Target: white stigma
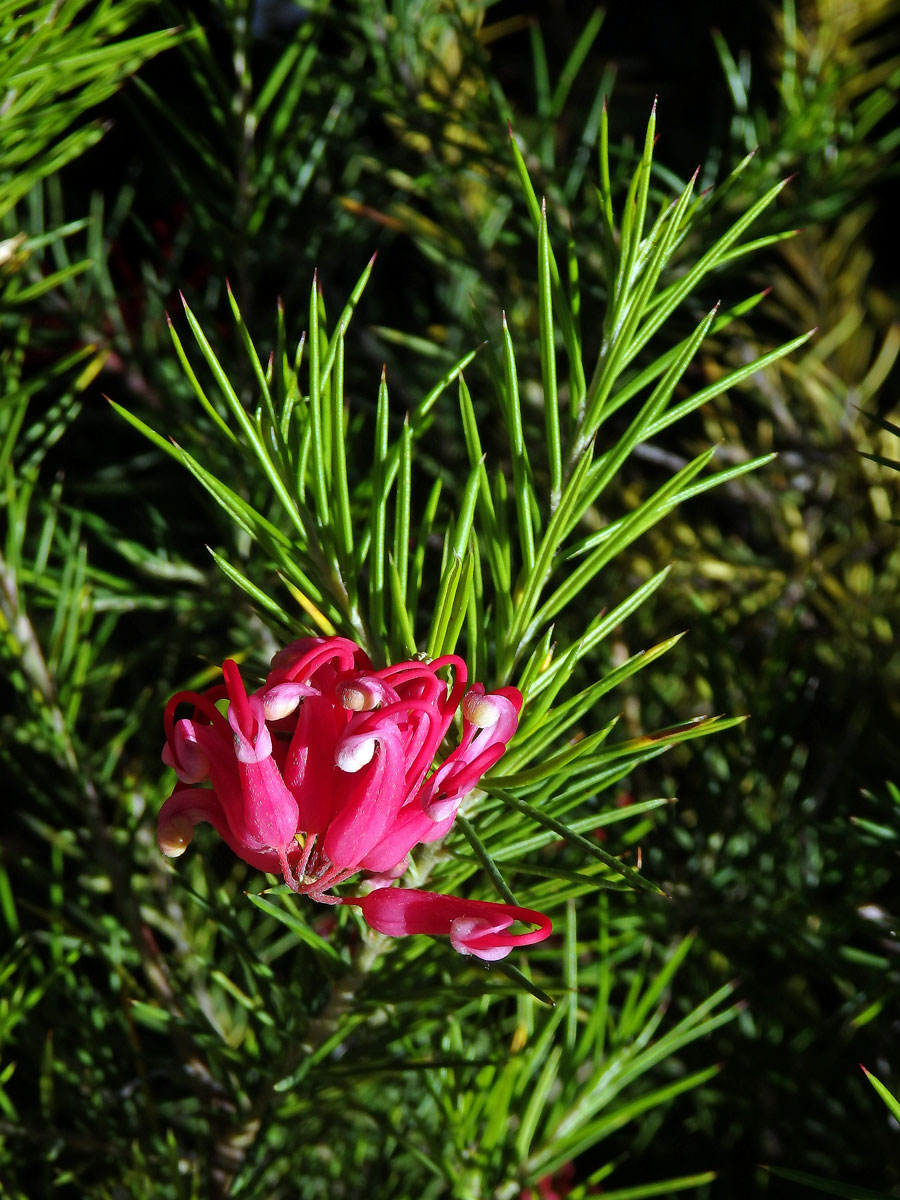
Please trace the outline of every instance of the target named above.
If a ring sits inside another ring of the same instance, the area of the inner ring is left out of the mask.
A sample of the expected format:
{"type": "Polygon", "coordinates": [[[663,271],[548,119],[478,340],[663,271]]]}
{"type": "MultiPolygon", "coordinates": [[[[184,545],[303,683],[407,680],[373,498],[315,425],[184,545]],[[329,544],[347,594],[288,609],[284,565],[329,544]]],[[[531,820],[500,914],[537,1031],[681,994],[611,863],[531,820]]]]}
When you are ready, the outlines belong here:
{"type": "Polygon", "coordinates": [[[365,711],[370,711],[377,707],[381,699],[380,690],[369,681],[362,679],[349,682],[344,682],[338,685],[337,690],[338,699],[344,708],[354,712],[365,711]]]}
{"type": "Polygon", "coordinates": [[[372,737],[350,740],[336,749],[335,758],[336,765],[342,770],[349,773],[356,773],[369,763],[374,756],[376,747],[376,739],[372,737]]]}
{"type": "Polygon", "coordinates": [[[282,684],[272,688],[263,696],[263,701],[266,720],[276,721],[290,715],[298,707],[302,694],[302,688],[295,684],[282,684]]]}
{"type": "Polygon", "coordinates": [[[491,696],[469,693],[462,702],[462,711],[465,718],[472,724],[483,728],[492,726],[497,722],[500,716],[500,707],[491,696]]]}

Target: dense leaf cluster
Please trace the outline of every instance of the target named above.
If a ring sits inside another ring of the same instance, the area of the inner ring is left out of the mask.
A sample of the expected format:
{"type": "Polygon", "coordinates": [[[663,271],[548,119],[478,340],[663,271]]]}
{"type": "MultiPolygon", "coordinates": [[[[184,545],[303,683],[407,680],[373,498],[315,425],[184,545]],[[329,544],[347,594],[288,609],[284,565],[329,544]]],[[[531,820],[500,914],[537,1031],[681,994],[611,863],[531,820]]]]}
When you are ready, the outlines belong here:
{"type": "Polygon", "coordinates": [[[849,1196],[897,1189],[896,1128],[855,1063],[865,1062],[895,1113],[898,999],[896,750],[897,481],[892,427],[865,420],[895,379],[897,287],[873,251],[896,143],[897,48],[888,40],[896,0],[784,5],[729,18],[698,4],[677,28],[666,3],[639,15],[475,0],[322,0],[316,3],[0,3],[0,620],[5,804],[0,872],[0,1188],[11,1195],[521,1197],[555,1185],[572,1196],[772,1195],[823,1176],[849,1196]],[[364,933],[349,912],[303,907],[203,838],[174,872],[155,849],[154,817],[168,785],[158,761],[161,707],[176,687],[208,687],[227,654],[261,678],[273,650],[302,631],[350,635],[378,661],[459,650],[477,678],[521,686],[527,700],[518,737],[449,841],[415,862],[416,879],[551,910],[559,936],[488,973],[424,937],[394,942],[364,933]]]}

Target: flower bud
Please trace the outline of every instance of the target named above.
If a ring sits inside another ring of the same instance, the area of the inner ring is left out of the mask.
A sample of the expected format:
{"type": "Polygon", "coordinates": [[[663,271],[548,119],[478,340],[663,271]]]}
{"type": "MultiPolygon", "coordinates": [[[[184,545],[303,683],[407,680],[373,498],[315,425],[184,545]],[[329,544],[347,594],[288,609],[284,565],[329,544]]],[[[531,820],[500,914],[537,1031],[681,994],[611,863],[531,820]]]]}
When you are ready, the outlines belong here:
{"type": "Polygon", "coordinates": [[[450,935],[451,944],[459,953],[476,957],[486,961],[495,961],[505,957],[515,948],[542,942],[552,933],[551,920],[540,912],[512,905],[458,898],[411,889],[381,887],[363,896],[343,897],[340,902],[360,908],[368,926],[388,936],[404,936],[413,934],[450,935]],[[514,922],[537,925],[537,929],[517,934],[509,931],[514,922]]]}

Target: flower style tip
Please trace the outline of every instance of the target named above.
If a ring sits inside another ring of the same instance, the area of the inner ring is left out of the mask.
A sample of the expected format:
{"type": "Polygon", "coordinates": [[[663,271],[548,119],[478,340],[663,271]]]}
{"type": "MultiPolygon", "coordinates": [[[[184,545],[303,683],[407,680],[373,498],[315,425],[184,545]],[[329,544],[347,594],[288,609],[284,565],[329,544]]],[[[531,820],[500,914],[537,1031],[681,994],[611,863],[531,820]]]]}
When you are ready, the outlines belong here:
{"type": "Polygon", "coordinates": [[[497,695],[486,694],[475,685],[465,697],[461,706],[463,717],[474,726],[481,728],[489,728],[497,724],[505,714],[509,712],[509,707],[512,703],[509,698],[498,693],[497,695]]]}
{"type": "Polygon", "coordinates": [[[414,934],[449,935],[452,947],[462,954],[474,956],[486,961],[496,961],[509,955],[513,949],[545,940],[552,933],[552,921],[539,911],[505,904],[457,898],[415,889],[384,887],[357,898],[344,898],[342,903],[359,907],[368,926],[388,936],[403,936],[414,934]],[[537,929],[518,934],[507,932],[514,922],[538,925],[537,929]]]}
{"type": "Polygon", "coordinates": [[[215,793],[209,788],[178,787],[164,804],[159,814],[157,836],[159,848],[164,855],[171,858],[180,857],[193,840],[194,827],[204,820],[219,827],[221,823],[216,807],[215,793]]]}
{"type": "Polygon", "coordinates": [[[338,698],[343,707],[353,712],[371,711],[379,706],[398,699],[397,693],[376,678],[363,676],[355,679],[346,680],[338,685],[336,692],[338,698]]]}
{"type": "Polygon", "coordinates": [[[158,829],[158,842],[161,852],[166,856],[171,858],[180,857],[193,839],[193,824],[187,816],[180,814],[175,814],[165,821],[160,821],[158,829]]]}
{"type": "Polygon", "coordinates": [[[308,686],[294,683],[286,683],[272,686],[263,697],[264,712],[266,721],[279,721],[289,716],[296,711],[302,699],[308,696],[318,694],[316,690],[308,686]]]}
{"type": "Polygon", "coordinates": [[[351,738],[345,738],[335,751],[335,764],[340,770],[353,775],[370,763],[375,754],[377,741],[374,736],[362,735],[351,738]]]}

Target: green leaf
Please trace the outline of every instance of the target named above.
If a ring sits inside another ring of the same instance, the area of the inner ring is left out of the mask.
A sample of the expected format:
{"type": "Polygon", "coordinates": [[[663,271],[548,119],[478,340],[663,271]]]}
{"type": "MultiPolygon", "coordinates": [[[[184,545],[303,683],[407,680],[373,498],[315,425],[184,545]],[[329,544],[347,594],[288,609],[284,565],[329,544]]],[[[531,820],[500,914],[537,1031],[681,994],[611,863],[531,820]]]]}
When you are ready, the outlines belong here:
{"type": "Polygon", "coordinates": [[[866,1077],[888,1108],[895,1120],[900,1122],[900,1100],[895,1096],[871,1073],[866,1068],[861,1066],[866,1077]]]}
{"type": "Polygon", "coordinates": [[[499,797],[505,804],[557,834],[623,877],[635,888],[660,895],[664,894],[658,887],[595,843],[589,841],[562,822],[558,821],[497,786],[491,784],[490,793],[499,797]]]}
{"type": "Polygon", "coordinates": [[[305,534],[304,526],[297,507],[264,444],[255,425],[244,408],[190,308],[182,296],[182,300],[189,326],[230,410],[251,450],[293,525],[301,534],[305,534]]]}
{"type": "Polygon", "coordinates": [[[220,554],[210,547],[206,547],[218,566],[229,580],[244,591],[259,607],[273,615],[285,629],[290,629],[291,621],[288,615],[280,605],[262,589],[255,584],[245,575],[232,565],[220,554]]]}
{"type": "Polygon", "coordinates": [[[490,856],[468,820],[460,812],[457,816],[455,823],[463,833],[502,901],[513,906],[518,906],[518,902],[506,882],[501,872],[490,856]]]}
{"type": "Polygon", "coordinates": [[[332,493],[336,513],[335,526],[338,557],[343,581],[349,592],[351,601],[355,603],[357,594],[355,577],[351,567],[354,551],[353,519],[350,505],[345,442],[344,379],[344,326],[343,319],[334,338],[333,378],[331,388],[331,426],[333,430],[331,476],[333,486],[332,493]]]}
{"type": "Polygon", "coordinates": [[[369,512],[369,544],[367,557],[369,573],[369,624],[375,638],[383,641],[386,635],[384,619],[385,605],[387,508],[390,494],[390,485],[387,479],[386,467],[388,456],[388,426],[389,404],[385,370],[383,368],[379,388],[376,413],[376,424],[374,448],[374,464],[372,476],[372,499],[369,512]]]}
{"type": "Polygon", "coordinates": [[[251,904],[287,927],[298,939],[313,950],[318,958],[325,962],[344,967],[344,963],[337,949],[319,935],[300,917],[288,907],[273,902],[262,895],[247,892],[246,895],[251,904]]]}
{"type": "Polygon", "coordinates": [[[819,1192],[842,1197],[846,1200],[893,1200],[889,1194],[826,1178],[787,1168],[764,1166],[764,1170],[777,1177],[796,1184],[800,1184],[819,1192]]]}
{"type": "Polygon", "coordinates": [[[531,468],[524,433],[518,385],[518,375],[513,344],[504,314],[502,318],[504,357],[506,372],[506,399],[504,415],[512,459],[513,483],[520,551],[524,568],[528,573],[534,568],[534,531],[532,521],[534,496],[531,479],[531,468]]]}
{"type": "Polygon", "coordinates": [[[550,468],[550,494],[549,505],[551,512],[558,502],[562,481],[562,461],[559,414],[559,400],[557,388],[551,277],[549,264],[551,255],[547,225],[546,201],[541,208],[541,220],[538,237],[539,255],[539,319],[543,396],[547,450],[550,468]]]}

